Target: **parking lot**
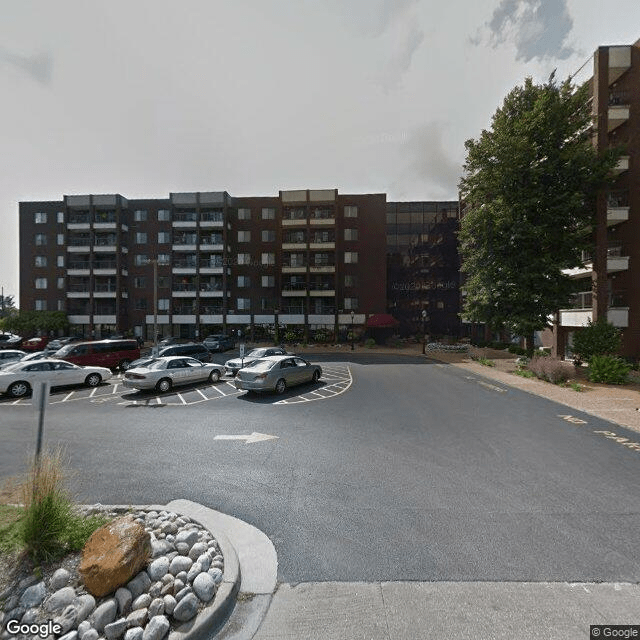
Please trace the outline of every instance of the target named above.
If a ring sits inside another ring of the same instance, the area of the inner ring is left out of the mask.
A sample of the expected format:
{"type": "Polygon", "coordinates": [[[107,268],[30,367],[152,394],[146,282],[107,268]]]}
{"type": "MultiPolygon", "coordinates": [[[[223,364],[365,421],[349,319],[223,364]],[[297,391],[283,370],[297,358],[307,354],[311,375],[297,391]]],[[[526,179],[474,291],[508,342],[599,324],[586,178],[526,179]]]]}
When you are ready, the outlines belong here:
{"type": "MultiPolygon", "coordinates": [[[[268,404],[289,404],[304,403],[329,399],[348,390],[352,386],[353,379],[350,367],[344,363],[322,363],[323,373],[318,384],[306,384],[291,388],[282,395],[264,394],[249,397],[246,392],[237,390],[231,376],[225,376],[216,384],[204,383],[182,387],[166,393],[136,391],[125,388],[122,384],[122,374],[116,375],[107,382],[93,388],[81,387],[52,389],[49,401],[50,406],[66,403],[84,402],[99,405],[105,403],[121,407],[137,407],[187,406],[213,401],[234,398],[239,396],[254,402],[268,404]]],[[[0,404],[5,406],[28,407],[32,405],[32,397],[13,399],[6,396],[0,396],[0,404]]]]}

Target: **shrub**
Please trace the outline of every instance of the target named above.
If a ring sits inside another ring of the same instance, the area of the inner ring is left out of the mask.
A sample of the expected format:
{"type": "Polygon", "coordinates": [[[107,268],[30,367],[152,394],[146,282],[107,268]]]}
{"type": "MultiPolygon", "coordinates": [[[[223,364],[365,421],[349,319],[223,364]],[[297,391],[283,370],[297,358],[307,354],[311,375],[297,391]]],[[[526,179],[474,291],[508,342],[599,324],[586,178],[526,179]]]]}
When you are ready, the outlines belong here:
{"type": "Polygon", "coordinates": [[[572,373],[572,368],[561,360],[547,355],[536,354],[531,360],[529,364],[529,369],[539,378],[550,382],[556,384],[567,381],[572,373]]]}
{"type": "Polygon", "coordinates": [[[368,338],[365,342],[365,347],[370,348],[372,348],[376,346],[376,342],[375,339],[371,338],[368,338]]]}
{"type": "Polygon", "coordinates": [[[523,348],[518,345],[513,344],[508,347],[508,351],[513,354],[523,356],[526,354],[526,349],[523,348]]]}
{"type": "Polygon", "coordinates": [[[609,384],[626,384],[629,380],[629,372],[632,367],[621,358],[608,355],[595,355],[589,361],[589,380],[593,382],[597,382],[609,384]]]}
{"type": "Polygon", "coordinates": [[[22,487],[22,499],[25,506],[25,512],[20,524],[18,535],[23,546],[36,562],[47,562],[62,555],[69,550],[80,550],[93,531],[106,522],[104,518],[84,518],[75,513],[71,499],[64,486],[65,473],[60,449],[53,452],[45,452],[41,455],[39,463],[33,460],[26,481],[22,487]]]}
{"type": "Polygon", "coordinates": [[[573,339],[573,351],[576,357],[577,362],[585,361],[589,362],[593,356],[612,355],[619,351],[621,344],[621,334],[620,330],[610,323],[603,319],[600,319],[594,323],[590,322],[587,327],[576,332],[573,339]]]}
{"type": "Polygon", "coordinates": [[[493,367],[495,366],[495,362],[482,356],[472,355],[471,358],[479,363],[485,366],[493,367]]]}

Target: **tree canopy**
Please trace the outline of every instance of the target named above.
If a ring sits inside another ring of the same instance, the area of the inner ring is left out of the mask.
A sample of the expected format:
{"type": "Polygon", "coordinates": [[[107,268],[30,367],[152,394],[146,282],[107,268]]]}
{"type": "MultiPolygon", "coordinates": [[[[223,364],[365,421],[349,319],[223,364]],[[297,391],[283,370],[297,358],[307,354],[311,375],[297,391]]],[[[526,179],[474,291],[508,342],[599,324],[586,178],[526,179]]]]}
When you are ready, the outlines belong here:
{"type": "Polygon", "coordinates": [[[68,327],[68,320],[65,312],[57,311],[29,311],[22,310],[15,311],[1,320],[2,329],[14,332],[23,335],[31,335],[39,332],[43,333],[47,333],[51,331],[63,330],[68,327]]]}
{"type": "Polygon", "coordinates": [[[465,144],[467,155],[460,187],[463,209],[459,239],[465,283],[464,316],[472,321],[484,322],[495,329],[502,328],[527,336],[547,326],[549,315],[568,303],[574,284],[561,270],[581,266],[581,251],[591,246],[597,192],[607,185],[620,151],[609,150],[599,153],[591,143],[592,121],[586,85],[576,89],[568,80],[558,85],[553,74],[546,84],[537,85],[528,77],[523,85],[513,88],[493,117],[491,130],[483,130],[479,140],[470,139],[465,144]]]}

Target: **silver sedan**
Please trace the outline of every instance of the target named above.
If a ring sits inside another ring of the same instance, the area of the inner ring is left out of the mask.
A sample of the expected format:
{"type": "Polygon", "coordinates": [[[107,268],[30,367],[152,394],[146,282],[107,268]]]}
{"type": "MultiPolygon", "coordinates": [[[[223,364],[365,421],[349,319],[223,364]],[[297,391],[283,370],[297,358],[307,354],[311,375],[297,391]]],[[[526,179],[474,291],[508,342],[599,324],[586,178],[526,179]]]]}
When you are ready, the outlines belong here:
{"type": "Polygon", "coordinates": [[[0,393],[4,393],[17,398],[26,395],[38,382],[49,382],[52,387],[82,384],[93,387],[112,377],[112,372],[107,368],[88,366],[84,367],[56,359],[42,359],[34,361],[17,362],[10,365],[0,371],[0,393]]]}
{"type": "Polygon", "coordinates": [[[233,359],[228,360],[225,364],[226,374],[235,376],[240,369],[251,365],[256,359],[277,355],[286,355],[287,353],[285,349],[281,347],[265,347],[253,349],[242,358],[238,357],[233,359]]]}
{"type": "Polygon", "coordinates": [[[166,357],[156,357],[142,366],[128,369],[124,375],[123,386],[140,390],[150,390],[154,389],[162,393],[170,391],[175,386],[207,381],[215,383],[219,381],[224,371],[222,366],[211,363],[203,363],[193,358],[177,356],[170,356],[166,357]]]}
{"type": "Polygon", "coordinates": [[[274,391],[279,394],[283,394],[288,387],[307,382],[317,382],[322,374],[321,366],[310,364],[307,360],[296,356],[281,355],[263,358],[256,360],[248,367],[240,369],[235,380],[235,385],[237,389],[253,392],[262,391],[274,391]]]}

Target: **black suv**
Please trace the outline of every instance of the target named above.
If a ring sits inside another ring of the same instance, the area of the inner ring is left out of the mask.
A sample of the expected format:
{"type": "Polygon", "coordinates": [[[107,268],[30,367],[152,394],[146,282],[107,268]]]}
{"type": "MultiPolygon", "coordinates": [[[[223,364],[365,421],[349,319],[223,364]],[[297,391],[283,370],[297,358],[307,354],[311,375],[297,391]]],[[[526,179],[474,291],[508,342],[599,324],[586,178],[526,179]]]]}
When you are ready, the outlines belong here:
{"type": "Polygon", "coordinates": [[[203,342],[204,346],[211,351],[224,351],[235,348],[236,340],[234,337],[223,334],[215,334],[207,337],[203,342]]]}
{"type": "Polygon", "coordinates": [[[206,347],[201,344],[191,343],[187,344],[174,344],[160,349],[158,354],[160,357],[171,356],[186,356],[194,358],[203,362],[211,362],[211,353],[206,347]]]}

